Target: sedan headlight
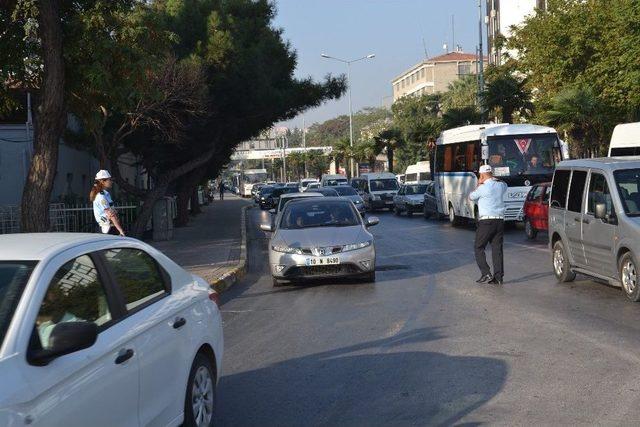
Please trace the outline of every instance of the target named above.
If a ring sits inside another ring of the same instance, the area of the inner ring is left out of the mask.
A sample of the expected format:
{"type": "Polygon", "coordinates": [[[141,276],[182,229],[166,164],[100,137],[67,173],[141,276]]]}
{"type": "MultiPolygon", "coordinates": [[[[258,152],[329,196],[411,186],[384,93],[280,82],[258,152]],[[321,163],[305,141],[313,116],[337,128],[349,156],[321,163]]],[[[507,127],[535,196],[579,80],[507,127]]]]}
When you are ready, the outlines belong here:
{"type": "Polygon", "coordinates": [[[351,251],[361,249],[370,246],[372,243],[372,241],[366,241],[364,242],[344,245],[342,248],[342,252],[351,251]]]}
{"type": "Polygon", "coordinates": [[[299,254],[299,255],[303,254],[302,250],[300,248],[296,248],[285,246],[277,245],[273,245],[271,249],[277,252],[291,254],[299,254]]]}
{"type": "Polygon", "coordinates": [[[355,200],[354,202],[357,206],[357,204],[361,204],[362,202],[362,200],[355,200]]]}

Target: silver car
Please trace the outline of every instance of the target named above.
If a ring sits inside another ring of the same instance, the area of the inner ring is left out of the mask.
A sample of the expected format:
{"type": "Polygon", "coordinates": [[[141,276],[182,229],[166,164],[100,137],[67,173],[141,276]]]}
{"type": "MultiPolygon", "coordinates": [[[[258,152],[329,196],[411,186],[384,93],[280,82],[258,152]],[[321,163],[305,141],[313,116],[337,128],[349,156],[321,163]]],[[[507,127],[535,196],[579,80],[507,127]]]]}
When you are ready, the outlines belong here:
{"type": "Polygon", "coordinates": [[[404,211],[407,215],[411,215],[416,212],[423,212],[424,200],[424,196],[427,189],[427,183],[421,183],[417,184],[412,184],[402,185],[397,194],[393,196],[394,206],[393,210],[396,215],[401,215],[404,211]]]}
{"type": "Polygon", "coordinates": [[[273,232],[269,245],[269,260],[274,286],[279,286],[282,281],[295,281],[306,279],[345,277],[358,277],[370,282],[375,281],[375,266],[376,256],[373,236],[366,229],[379,223],[378,217],[371,217],[366,220],[362,219],[351,201],[336,197],[324,197],[295,200],[288,203],[275,224],[261,224],[261,230],[273,232]]]}
{"type": "Polygon", "coordinates": [[[352,201],[357,209],[361,216],[364,216],[366,212],[363,199],[353,187],[344,185],[339,185],[341,186],[332,187],[338,194],[339,196],[347,199],[352,201]]]}
{"type": "Polygon", "coordinates": [[[631,301],[640,301],[640,158],[613,158],[585,159],[563,161],[557,167],[553,179],[549,210],[549,242],[552,253],[552,266],[557,279],[562,282],[572,281],[579,272],[608,282],[613,285],[620,286],[631,301]]]}

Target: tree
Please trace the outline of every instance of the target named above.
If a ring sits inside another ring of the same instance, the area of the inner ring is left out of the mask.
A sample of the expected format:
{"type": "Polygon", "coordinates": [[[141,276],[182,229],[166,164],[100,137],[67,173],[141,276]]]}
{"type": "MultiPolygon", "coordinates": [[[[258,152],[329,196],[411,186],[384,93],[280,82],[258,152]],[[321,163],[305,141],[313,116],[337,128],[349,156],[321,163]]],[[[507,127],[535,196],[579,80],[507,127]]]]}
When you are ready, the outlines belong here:
{"type": "Polygon", "coordinates": [[[461,126],[479,123],[481,120],[481,114],[475,106],[470,106],[460,108],[456,107],[447,109],[442,116],[443,129],[449,129],[461,126]]]}
{"type": "Polygon", "coordinates": [[[472,74],[462,76],[448,85],[448,90],[442,95],[441,106],[444,111],[455,108],[458,109],[462,109],[477,108],[478,86],[477,75],[472,74]]]}
{"type": "Polygon", "coordinates": [[[484,91],[481,96],[484,107],[488,110],[492,110],[500,115],[501,122],[506,123],[513,123],[514,114],[524,117],[531,114],[533,109],[533,105],[531,101],[531,93],[526,86],[526,79],[519,77],[508,67],[491,66],[487,71],[487,83],[484,91]]]}
{"type": "Polygon", "coordinates": [[[577,86],[562,90],[553,100],[550,107],[544,114],[547,122],[559,130],[566,131],[575,146],[575,153],[580,157],[587,157],[604,155],[607,146],[602,139],[607,121],[596,96],[590,88],[583,86],[577,86]]]}
{"type": "Polygon", "coordinates": [[[320,150],[311,150],[307,152],[307,164],[309,176],[319,178],[328,171],[329,167],[329,161],[328,156],[324,155],[320,150]]]}
{"type": "Polygon", "coordinates": [[[342,138],[333,144],[333,149],[331,155],[335,163],[336,171],[340,170],[340,165],[344,166],[347,172],[347,176],[350,178],[349,160],[352,156],[352,149],[348,138],[342,138]]]}

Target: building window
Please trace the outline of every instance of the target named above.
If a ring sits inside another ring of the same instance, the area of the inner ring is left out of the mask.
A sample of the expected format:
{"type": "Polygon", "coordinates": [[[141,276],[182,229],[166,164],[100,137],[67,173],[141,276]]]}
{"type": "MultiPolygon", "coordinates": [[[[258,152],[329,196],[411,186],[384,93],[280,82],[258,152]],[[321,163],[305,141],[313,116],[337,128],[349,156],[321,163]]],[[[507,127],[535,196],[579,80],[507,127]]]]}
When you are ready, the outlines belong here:
{"type": "Polygon", "coordinates": [[[425,73],[425,69],[424,67],[421,71],[421,78],[425,79],[423,78],[425,78],[426,71],[425,73]]]}
{"type": "Polygon", "coordinates": [[[458,75],[464,75],[471,74],[471,64],[470,62],[466,62],[464,63],[458,63],[458,75]]]}

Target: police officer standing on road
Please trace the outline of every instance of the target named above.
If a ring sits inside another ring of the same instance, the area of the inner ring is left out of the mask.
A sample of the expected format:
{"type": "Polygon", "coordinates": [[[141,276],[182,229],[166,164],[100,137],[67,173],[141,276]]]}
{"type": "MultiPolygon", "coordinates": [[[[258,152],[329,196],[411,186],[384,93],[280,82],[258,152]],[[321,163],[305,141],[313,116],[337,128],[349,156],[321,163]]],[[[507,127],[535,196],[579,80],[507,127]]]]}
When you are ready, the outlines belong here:
{"type": "Polygon", "coordinates": [[[491,165],[482,165],[479,169],[480,175],[477,188],[469,196],[470,200],[476,202],[478,206],[479,220],[477,226],[475,242],[475,258],[481,272],[481,276],[477,283],[488,283],[502,286],[503,280],[503,251],[504,217],[505,210],[504,195],[507,189],[507,184],[493,177],[491,165]],[[493,276],[486,260],[485,249],[489,242],[491,243],[493,268],[493,276]]]}
{"type": "Polygon", "coordinates": [[[219,186],[219,188],[220,200],[224,200],[224,198],[225,186],[223,181],[220,181],[219,186]]]}
{"type": "Polygon", "coordinates": [[[89,198],[93,205],[94,216],[102,233],[105,234],[111,234],[125,236],[124,230],[120,223],[116,210],[113,207],[113,202],[108,191],[112,186],[112,181],[110,173],[105,170],[99,170],[95,177],[95,182],[91,190],[89,198]]]}

